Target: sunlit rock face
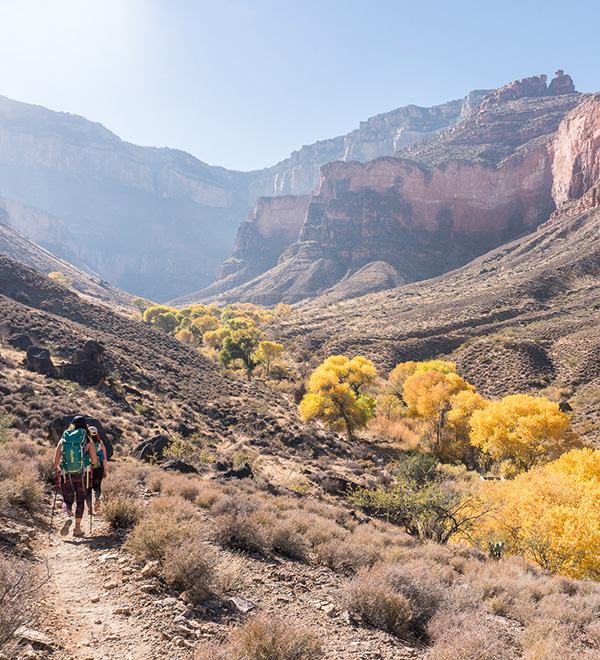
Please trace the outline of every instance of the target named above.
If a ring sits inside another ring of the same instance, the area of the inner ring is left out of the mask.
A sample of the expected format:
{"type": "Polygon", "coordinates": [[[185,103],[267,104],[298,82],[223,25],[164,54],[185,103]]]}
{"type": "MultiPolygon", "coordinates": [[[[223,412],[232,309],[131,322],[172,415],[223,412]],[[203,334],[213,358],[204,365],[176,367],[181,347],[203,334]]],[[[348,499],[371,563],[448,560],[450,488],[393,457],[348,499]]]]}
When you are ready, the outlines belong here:
{"type": "Polygon", "coordinates": [[[286,247],[296,240],[304,221],[310,196],[288,196],[258,199],[253,210],[239,228],[233,250],[229,259],[222,264],[218,272],[217,281],[222,280],[245,267],[254,275],[261,273],[276,265],[279,257],[286,247]]]}
{"type": "Polygon", "coordinates": [[[292,153],[290,157],[272,167],[256,173],[256,178],[249,187],[251,200],[260,196],[297,195],[309,194],[319,186],[321,165],[337,160],[365,162],[380,157],[393,156],[395,152],[412,144],[423,141],[455,124],[483,99],[489,90],[474,90],[463,99],[428,108],[411,105],[378,115],[360,123],[359,128],[344,136],[316,142],[292,153]]]}
{"type": "Polygon", "coordinates": [[[558,208],[574,202],[570,211],[576,213],[600,206],[600,196],[598,188],[600,181],[600,94],[595,94],[589,97],[564,118],[553,141],[553,197],[558,208]]]}
{"type": "MultiPolygon", "coordinates": [[[[575,90],[570,78],[560,70],[548,87],[545,75],[519,80],[484,96],[480,103],[465,113],[456,125],[424,142],[416,143],[396,152],[396,157],[379,158],[366,162],[331,162],[321,168],[320,188],[312,193],[297,239],[282,252],[275,269],[232,291],[227,300],[248,299],[256,301],[297,300],[317,294],[352,277],[354,291],[360,291],[360,273],[368,274],[371,290],[375,282],[406,282],[432,277],[462,265],[498,245],[536,227],[550,217],[556,206],[553,196],[553,139],[562,121],[583,99],[575,90]],[[369,263],[377,263],[375,278],[372,269],[363,270],[369,263]]],[[[252,219],[254,226],[277,225],[276,214],[266,201],[252,219]]],[[[260,233],[253,234],[260,244],[260,233]]]]}

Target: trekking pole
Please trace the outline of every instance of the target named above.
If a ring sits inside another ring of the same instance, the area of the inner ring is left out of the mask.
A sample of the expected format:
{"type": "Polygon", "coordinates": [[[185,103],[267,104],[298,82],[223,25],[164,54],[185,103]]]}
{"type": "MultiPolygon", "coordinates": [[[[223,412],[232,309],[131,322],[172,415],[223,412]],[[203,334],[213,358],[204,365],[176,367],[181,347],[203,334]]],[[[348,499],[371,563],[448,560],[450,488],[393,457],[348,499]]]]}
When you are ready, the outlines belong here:
{"type": "Polygon", "coordinates": [[[93,521],[93,507],[92,503],[93,497],[93,466],[90,465],[90,474],[89,472],[90,478],[89,500],[90,518],[90,536],[92,535],[93,521]]]}
{"type": "Polygon", "coordinates": [[[53,520],[57,495],[60,483],[60,479],[61,475],[60,470],[59,470],[55,492],[52,509],[51,513],[51,517],[48,535],[49,539],[52,530],[53,520]]]}

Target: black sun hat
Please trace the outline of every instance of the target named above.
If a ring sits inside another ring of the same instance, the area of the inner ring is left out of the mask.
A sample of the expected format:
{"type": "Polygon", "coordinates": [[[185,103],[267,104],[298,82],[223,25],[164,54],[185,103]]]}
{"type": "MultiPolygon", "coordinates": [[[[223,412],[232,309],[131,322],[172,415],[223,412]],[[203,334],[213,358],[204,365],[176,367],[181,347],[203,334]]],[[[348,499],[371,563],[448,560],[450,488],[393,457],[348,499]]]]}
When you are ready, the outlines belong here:
{"type": "Polygon", "coordinates": [[[76,415],[72,420],[72,425],[76,428],[85,428],[87,425],[85,417],[81,415],[76,415]]]}

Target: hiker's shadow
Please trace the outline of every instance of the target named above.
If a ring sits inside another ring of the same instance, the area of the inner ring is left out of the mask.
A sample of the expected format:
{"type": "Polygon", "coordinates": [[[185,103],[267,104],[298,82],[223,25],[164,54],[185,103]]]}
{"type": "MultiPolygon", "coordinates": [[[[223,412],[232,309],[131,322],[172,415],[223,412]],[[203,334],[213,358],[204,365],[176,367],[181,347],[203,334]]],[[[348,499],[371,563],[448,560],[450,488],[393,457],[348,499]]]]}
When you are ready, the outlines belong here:
{"type": "Polygon", "coordinates": [[[101,535],[103,534],[86,537],[75,537],[64,539],[64,542],[75,547],[85,546],[93,550],[112,548],[115,546],[115,539],[114,535],[101,535]]]}

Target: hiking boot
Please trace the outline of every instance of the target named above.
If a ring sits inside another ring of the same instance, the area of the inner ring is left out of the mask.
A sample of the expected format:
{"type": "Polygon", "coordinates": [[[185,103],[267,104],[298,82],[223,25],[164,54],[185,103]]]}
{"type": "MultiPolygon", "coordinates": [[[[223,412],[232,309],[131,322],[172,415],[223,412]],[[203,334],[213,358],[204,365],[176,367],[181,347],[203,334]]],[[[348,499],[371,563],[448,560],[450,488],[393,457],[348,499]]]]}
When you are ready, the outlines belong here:
{"type": "Polygon", "coordinates": [[[101,502],[100,500],[96,500],[94,506],[94,513],[98,513],[100,510],[101,506],[101,502]]]}
{"type": "Polygon", "coordinates": [[[72,520],[69,516],[65,521],[61,529],[60,530],[60,534],[61,536],[65,536],[68,534],[70,527],[72,523],[72,520]]]}
{"type": "Polygon", "coordinates": [[[85,534],[82,528],[80,527],[75,527],[74,531],[73,532],[73,536],[77,537],[81,537],[85,535],[85,534]]]}

